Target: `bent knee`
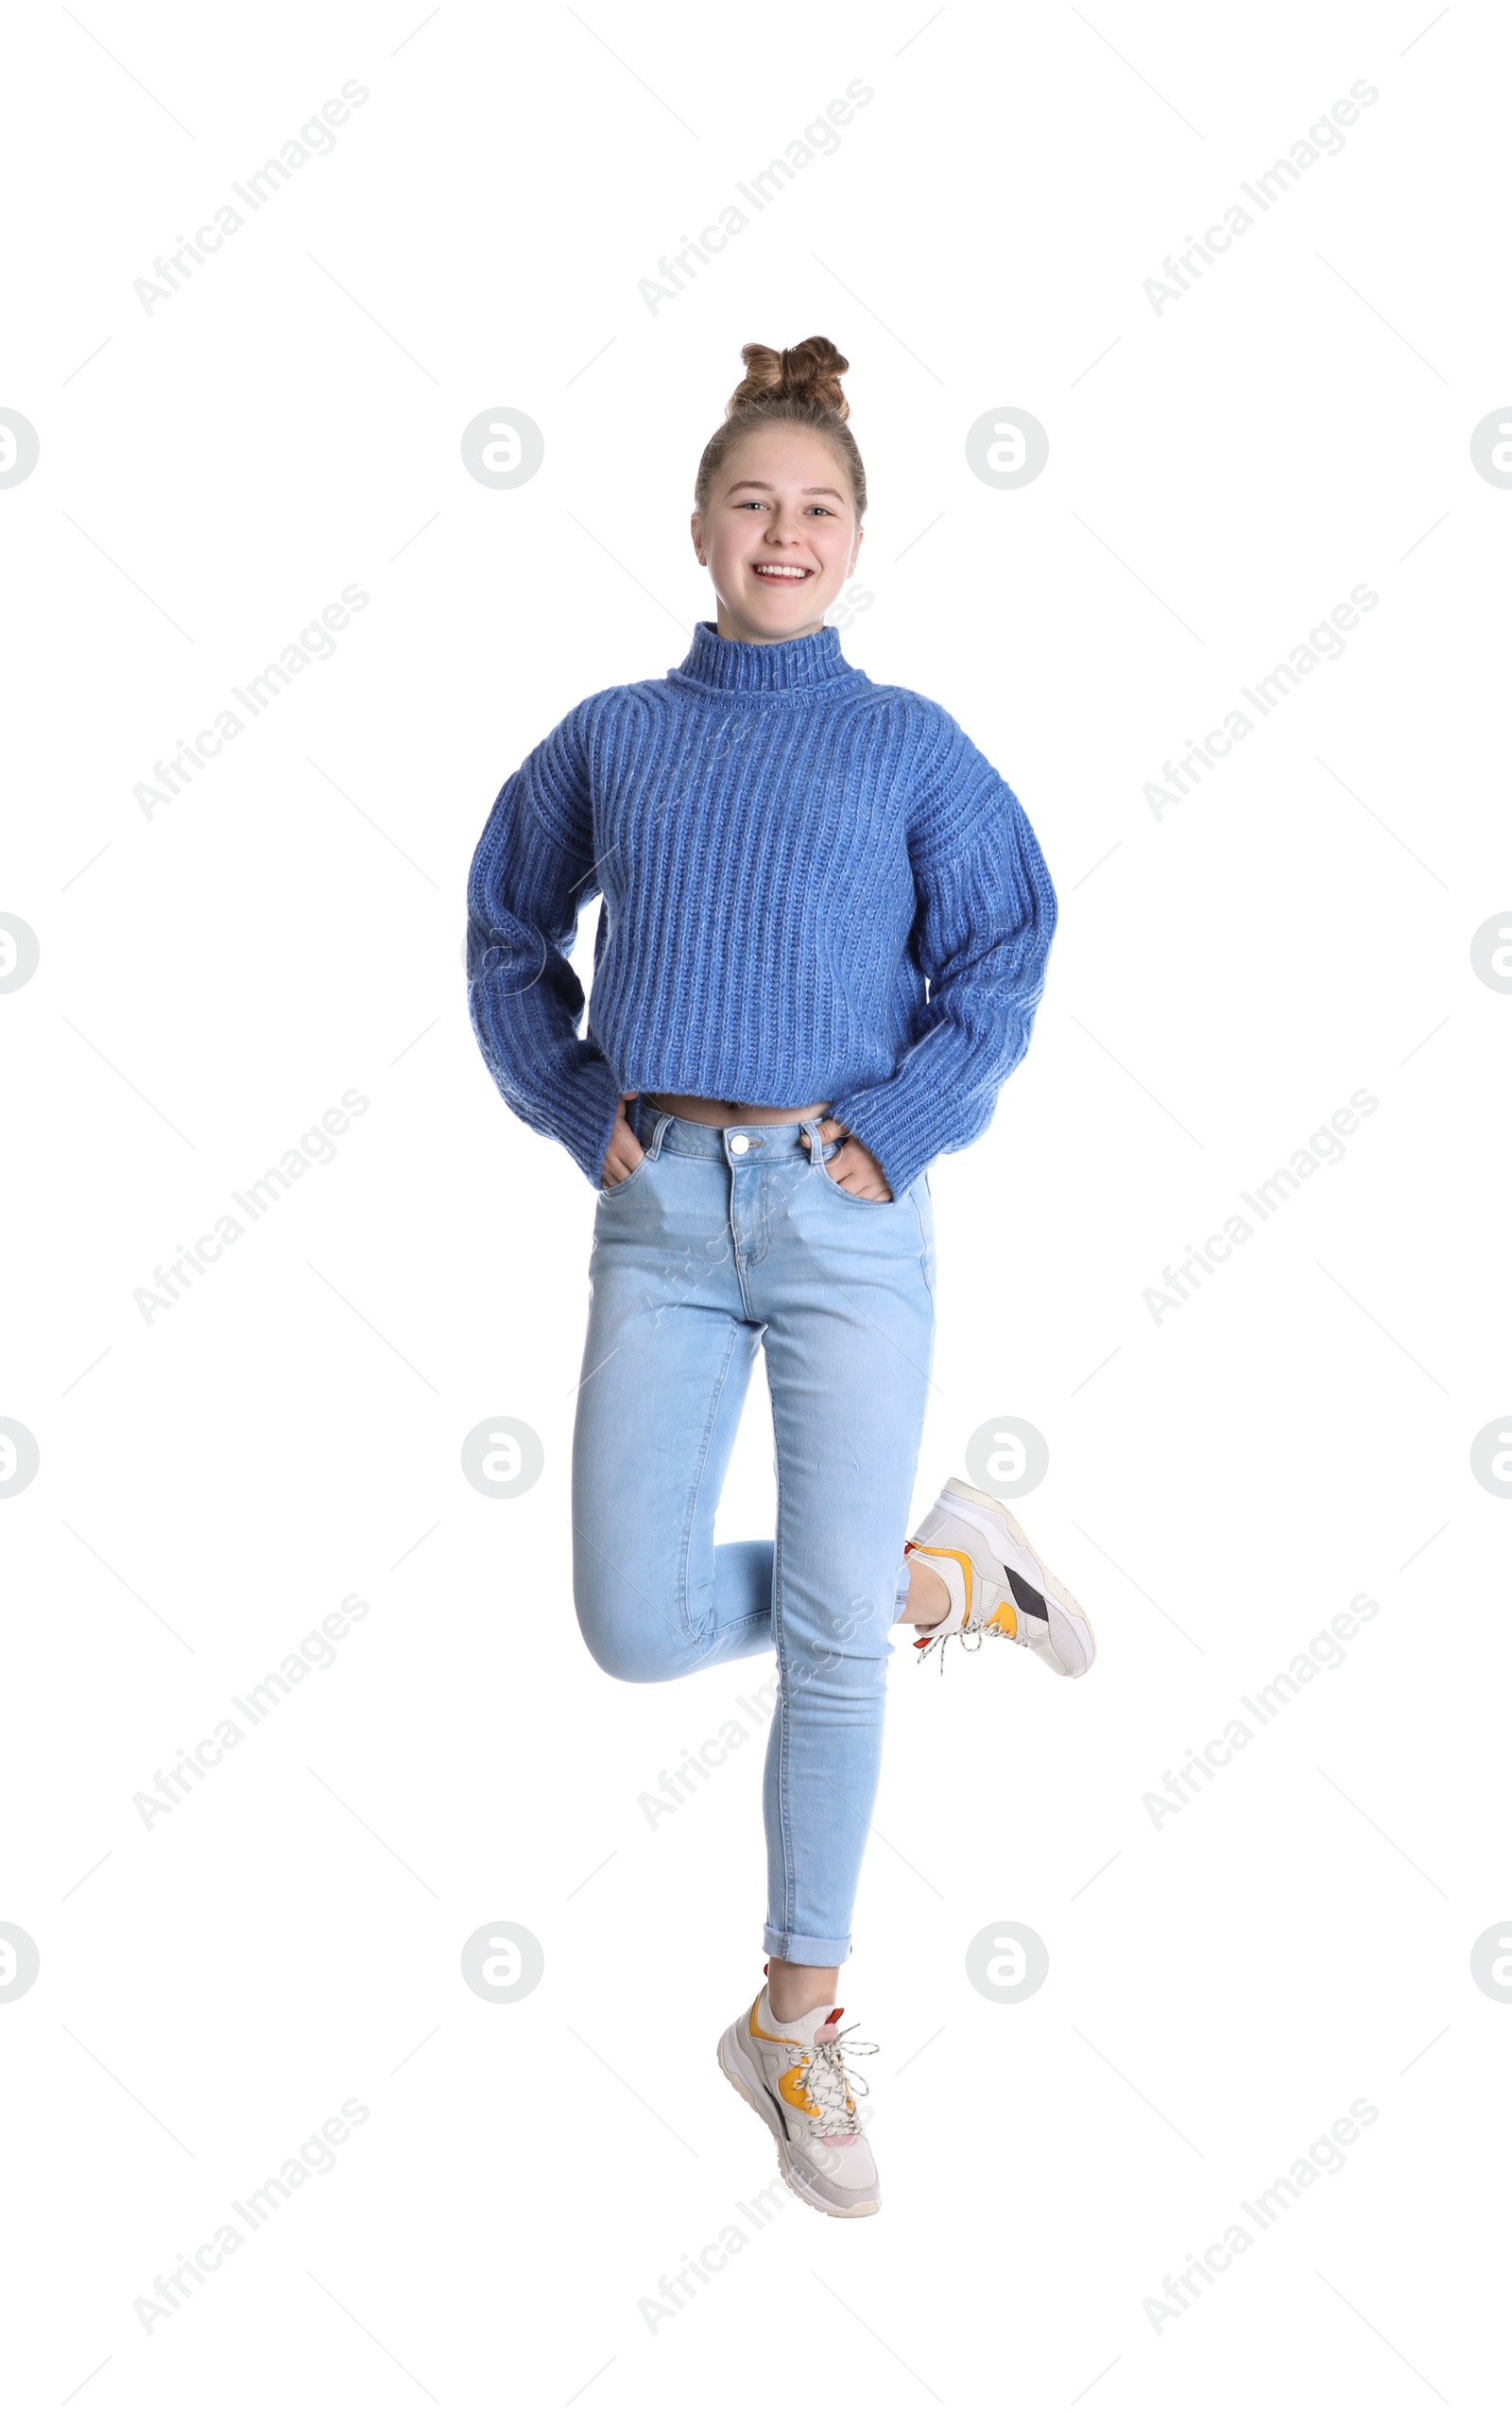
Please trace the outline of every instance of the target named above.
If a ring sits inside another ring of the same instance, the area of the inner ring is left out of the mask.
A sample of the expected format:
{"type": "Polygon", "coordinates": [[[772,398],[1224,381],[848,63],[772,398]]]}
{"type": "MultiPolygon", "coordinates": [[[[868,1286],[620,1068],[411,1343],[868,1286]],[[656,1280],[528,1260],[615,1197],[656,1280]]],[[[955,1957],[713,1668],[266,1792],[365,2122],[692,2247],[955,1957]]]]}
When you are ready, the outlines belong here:
{"type": "Polygon", "coordinates": [[[628,1643],[624,1638],[585,1630],[583,1634],[592,1656],[600,1669],[617,1680],[627,1683],[645,1684],[668,1680],[684,1671],[684,1659],[648,1650],[644,1645],[628,1643]]]}
{"type": "Polygon", "coordinates": [[[667,1681],[684,1673],[700,1656],[698,1645],[684,1634],[671,1611],[660,1613],[620,1588],[608,1599],[597,1585],[578,1583],[575,1591],[576,1613],[584,1642],[597,1665],[615,1680],[631,1683],[667,1681]]]}

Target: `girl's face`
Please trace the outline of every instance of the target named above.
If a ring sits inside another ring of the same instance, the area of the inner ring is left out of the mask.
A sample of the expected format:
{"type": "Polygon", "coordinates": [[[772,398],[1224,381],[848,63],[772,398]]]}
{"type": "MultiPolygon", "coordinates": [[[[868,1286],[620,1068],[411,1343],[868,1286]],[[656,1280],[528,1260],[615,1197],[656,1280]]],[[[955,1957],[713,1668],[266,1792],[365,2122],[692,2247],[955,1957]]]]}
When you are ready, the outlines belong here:
{"type": "Polygon", "coordinates": [[[770,643],[813,633],[854,570],[864,531],[857,521],[848,473],[834,447],[816,430],[789,423],[753,431],[731,448],[704,513],[693,513],[692,533],[698,560],[708,568],[718,600],[717,633],[734,641],[770,643]]]}

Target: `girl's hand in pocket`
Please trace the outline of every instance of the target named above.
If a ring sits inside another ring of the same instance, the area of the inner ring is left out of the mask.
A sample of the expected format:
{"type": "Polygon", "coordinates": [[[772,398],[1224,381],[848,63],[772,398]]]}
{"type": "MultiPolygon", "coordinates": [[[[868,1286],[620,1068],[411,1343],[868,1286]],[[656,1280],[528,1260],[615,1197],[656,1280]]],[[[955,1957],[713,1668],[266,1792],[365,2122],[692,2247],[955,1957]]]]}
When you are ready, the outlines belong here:
{"type": "MultiPolygon", "coordinates": [[[[827,1119],[818,1123],[819,1137],[826,1143],[834,1138],[842,1139],[843,1144],[825,1168],[831,1180],[855,1197],[878,1202],[892,1202],[892,1193],[877,1159],[837,1121],[827,1119]]],[[[806,1132],[801,1143],[808,1145],[806,1132]]]]}
{"type": "Polygon", "coordinates": [[[609,1189],[627,1177],[641,1161],[644,1152],[630,1128],[626,1111],[627,1107],[640,1093],[628,1093],[619,1098],[615,1120],[603,1162],[601,1186],[609,1189]]]}

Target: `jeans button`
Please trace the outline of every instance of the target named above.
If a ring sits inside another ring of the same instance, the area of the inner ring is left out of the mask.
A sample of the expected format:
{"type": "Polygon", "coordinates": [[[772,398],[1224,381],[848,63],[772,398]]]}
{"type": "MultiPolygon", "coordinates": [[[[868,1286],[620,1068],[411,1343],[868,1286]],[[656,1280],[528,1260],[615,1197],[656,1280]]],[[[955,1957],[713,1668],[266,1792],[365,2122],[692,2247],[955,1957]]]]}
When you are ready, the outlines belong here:
{"type": "Polygon", "coordinates": [[[747,1152],[751,1142],[745,1133],[737,1133],[730,1138],[729,1143],[731,1153],[739,1155],[747,1152]]]}

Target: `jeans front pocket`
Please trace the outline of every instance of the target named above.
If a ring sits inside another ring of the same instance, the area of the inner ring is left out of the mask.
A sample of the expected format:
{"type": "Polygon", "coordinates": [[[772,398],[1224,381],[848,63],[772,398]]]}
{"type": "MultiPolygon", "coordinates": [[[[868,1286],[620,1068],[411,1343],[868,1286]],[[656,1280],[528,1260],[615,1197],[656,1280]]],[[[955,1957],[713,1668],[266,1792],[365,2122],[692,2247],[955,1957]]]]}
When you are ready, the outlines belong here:
{"type": "Polygon", "coordinates": [[[895,1197],[885,1200],[861,1197],[849,1191],[836,1181],[830,1170],[832,1154],[837,1154],[843,1142],[827,1143],[819,1158],[819,1165],[827,1189],[849,1206],[862,1208],[872,1212],[885,1211],[901,1202],[895,1197]]]}
{"type": "Polygon", "coordinates": [[[622,1180],[614,1183],[599,1185],[597,1194],[601,1201],[618,1197],[636,1186],[647,1167],[653,1160],[648,1151],[644,1151],[631,1171],[622,1180]]]}

